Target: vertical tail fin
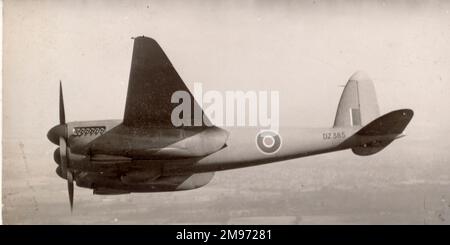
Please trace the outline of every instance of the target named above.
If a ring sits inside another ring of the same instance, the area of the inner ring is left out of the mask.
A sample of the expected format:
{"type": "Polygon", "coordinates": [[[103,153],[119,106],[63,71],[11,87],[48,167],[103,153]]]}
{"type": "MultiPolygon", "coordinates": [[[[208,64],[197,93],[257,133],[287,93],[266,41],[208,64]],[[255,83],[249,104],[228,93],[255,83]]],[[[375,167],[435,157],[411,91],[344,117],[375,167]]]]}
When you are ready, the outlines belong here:
{"type": "Polygon", "coordinates": [[[361,71],[356,71],[350,78],[345,87],[340,100],[335,118],[334,127],[346,127],[363,126],[367,124],[378,117],[379,117],[379,110],[375,90],[372,81],[367,75],[367,74],[361,71]]]}

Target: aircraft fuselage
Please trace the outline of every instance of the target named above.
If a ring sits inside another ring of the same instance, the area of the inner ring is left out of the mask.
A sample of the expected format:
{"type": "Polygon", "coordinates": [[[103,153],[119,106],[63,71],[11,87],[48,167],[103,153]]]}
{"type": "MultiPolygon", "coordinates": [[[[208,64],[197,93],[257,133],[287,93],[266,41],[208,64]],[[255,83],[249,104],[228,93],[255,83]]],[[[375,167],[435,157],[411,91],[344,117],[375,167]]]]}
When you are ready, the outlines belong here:
{"type": "MultiPolygon", "coordinates": [[[[129,191],[137,192],[182,190],[200,187],[206,184],[211,180],[213,172],[257,165],[346,149],[350,147],[345,141],[356,132],[359,128],[315,128],[311,129],[289,128],[282,128],[278,131],[281,138],[281,145],[279,150],[272,154],[263,153],[257,146],[256,137],[260,129],[253,127],[241,127],[227,128],[227,135],[223,134],[214,127],[199,130],[193,134],[191,129],[180,129],[175,132],[173,129],[154,129],[158,134],[155,139],[146,136],[141,139],[141,144],[134,145],[147,154],[140,157],[133,157],[137,151],[132,149],[133,145],[125,140],[115,140],[107,142],[110,152],[96,152],[92,150],[98,137],[115,129],[121,124],[121,120],[102,120],[100,121],[80,121],[67,123],[67,136],[70,149],[69,157],[71,164],[70,168],[75,172],[75,178],[77,185],[94,189],[96,194],[120,194],[129,191]],[[188,148],[184,142],[195,141],[196,136],[202,139],[208,139],[206,132],[214,136],[209,139],[213,142],[197,146],[197,152],[201,152],[203,148],[215,149],[211,154],[199,155],[193,157],[174,154],[181,151],[182,147],[188,148]],[[174,133],[184,135],[179,141],[163,142],[159,139],[175,137],[174,133]],[[159,146],[153,143],[148,151],[144,151],[145,140],[152,142],[160,142],[159,146]],[[219,145],[222,140],[226,140],[226,146],[219,145]]],[[[55,152],[55,161],[59,164],[59,147],[55,152]]],[[[60,177],[65,178],[59,167],[57,171],[60,177]]],[[[136,131],[134,139],[139,139],[139,135],[136,131]]]]}

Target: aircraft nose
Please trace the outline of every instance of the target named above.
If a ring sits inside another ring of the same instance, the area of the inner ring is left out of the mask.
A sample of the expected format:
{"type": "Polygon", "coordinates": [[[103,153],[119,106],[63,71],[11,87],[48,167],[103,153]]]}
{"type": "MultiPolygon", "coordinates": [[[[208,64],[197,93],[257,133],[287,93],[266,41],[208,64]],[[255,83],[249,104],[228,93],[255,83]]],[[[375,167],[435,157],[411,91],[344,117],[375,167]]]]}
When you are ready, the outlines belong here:
{"type": "Polygon", "coordinates": [[[62,124],[58,125],[57,125],[50,129],[47,134],[47,139],[48,137],[49,141],[57,145],[59,145],[59,137],[65,137],[65,125],[60,125],[62,124]]]}

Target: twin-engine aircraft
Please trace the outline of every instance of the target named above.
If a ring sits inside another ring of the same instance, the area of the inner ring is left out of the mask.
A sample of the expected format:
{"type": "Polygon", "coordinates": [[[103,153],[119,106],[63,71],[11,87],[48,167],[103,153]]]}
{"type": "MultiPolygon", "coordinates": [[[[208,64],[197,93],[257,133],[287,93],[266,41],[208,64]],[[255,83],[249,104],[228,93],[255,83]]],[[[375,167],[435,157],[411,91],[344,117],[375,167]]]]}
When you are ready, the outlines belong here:
{"type": "Polygon", "coordinates": [[[362,72],[357,72],[351,76],[345,87],[339,103],[333,127],[327,128],[302,129],[298,128],[280,128],[277,135],[268,135],[272,143],[260,144],[258,133],[259,129],[252,127],[227,130],[213,125],[191,126],[174,126],[171,120],[171,113],[177,105],[171,102],[171,97],[175,91],[186,91],[192,99],[192,109],[201,109],[161,48],[155,40],[142,36],[134,39],[134,44],[124,116],[122,120],[82,121],[66,122],[62,89],[60,83],[59,116],[59,125],[54,126],[47,134],[48,139],[59,147],[54,153],[54,159],[58,165],[56,172],[60,177],[67,180],[71,211],[73,207],[74,183],[81,187],[93,189],[93,194],[122,194],[134,192],[155,192],[188,190],[202,187],[211,181],[215,171],[219,171],[252,166],[336,151],[350,149],[357,155],[365,156],[377,153],[396,139],[403,136],[403,131],[414,115],[411,109],[396,110],[380,116],[374,88],[371,80],[362,72]],[[272,147],[274,143],[278,143],[276,151],[262,151],[261,147],[272,147]]]}

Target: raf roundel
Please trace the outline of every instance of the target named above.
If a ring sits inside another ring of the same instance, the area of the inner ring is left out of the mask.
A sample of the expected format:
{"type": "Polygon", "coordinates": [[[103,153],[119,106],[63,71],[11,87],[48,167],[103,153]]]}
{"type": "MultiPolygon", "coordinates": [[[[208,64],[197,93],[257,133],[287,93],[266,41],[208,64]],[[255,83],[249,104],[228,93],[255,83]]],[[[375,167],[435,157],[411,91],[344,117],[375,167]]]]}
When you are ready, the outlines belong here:
{"type": "Polygon", "coordinates": [[[281,147],[282,142],[281,137],[279,134],[273,131],[265,130],[267,131],[261,131],[257,134],[256,139],[256,143],[257,147],[262,153],[267,154],[273,154],[277,152],[281,147]]]}

